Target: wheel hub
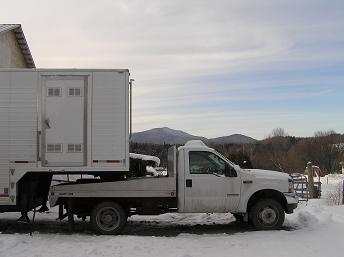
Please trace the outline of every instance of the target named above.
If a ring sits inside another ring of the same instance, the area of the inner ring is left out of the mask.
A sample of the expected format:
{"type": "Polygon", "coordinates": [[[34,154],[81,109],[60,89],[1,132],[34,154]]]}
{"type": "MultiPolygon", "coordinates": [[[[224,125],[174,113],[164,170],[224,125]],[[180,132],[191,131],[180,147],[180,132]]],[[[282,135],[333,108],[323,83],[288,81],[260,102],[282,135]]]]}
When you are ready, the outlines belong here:
{"type": "Polygon", "coordinates": [[[115,209],[108,207],[110,208],[104,208],[100,210],[97,216],[96,221],[100,227],[104,230],[111,230],[115,228],[119,225],[119,214],[115,209]]]}
{"type": "Polygon", "coordinates": [[[113,216],[109,214],[107,214],[102,217],[102,221],[106,224],[111,224],[113,221],[113,216]]]}
{"type": "Polygon", "coordinates": [[[275,210],[270,207],[264,207],[266,208],[262,209],[259,215],[259,219],[265,224],[271,225],[275,223],[277,216],[275,210]]]}

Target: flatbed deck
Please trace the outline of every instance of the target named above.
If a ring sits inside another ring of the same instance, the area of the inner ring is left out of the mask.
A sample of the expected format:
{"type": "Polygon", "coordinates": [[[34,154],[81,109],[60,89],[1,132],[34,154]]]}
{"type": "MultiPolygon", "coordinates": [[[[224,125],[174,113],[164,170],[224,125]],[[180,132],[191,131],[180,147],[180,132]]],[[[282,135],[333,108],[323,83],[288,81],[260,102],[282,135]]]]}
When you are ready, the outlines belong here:
{"type": "Polygon", "coordinates": [[[117,198],[115,197],[128,198],[133,197],[152,198],[150,197],[158,198],[163,197],[172,198],[176,197],[176,177],[141,177],[139,178],[134,178],[122,181],[116,181],[106,182],[99,180],[99,182],[83,183],[74,182],[65,184],[62,184],[51,187],[50,200],[50,204],[54,205],[57,199],[65,196],[68,197],[110,197],[117,198]]]}

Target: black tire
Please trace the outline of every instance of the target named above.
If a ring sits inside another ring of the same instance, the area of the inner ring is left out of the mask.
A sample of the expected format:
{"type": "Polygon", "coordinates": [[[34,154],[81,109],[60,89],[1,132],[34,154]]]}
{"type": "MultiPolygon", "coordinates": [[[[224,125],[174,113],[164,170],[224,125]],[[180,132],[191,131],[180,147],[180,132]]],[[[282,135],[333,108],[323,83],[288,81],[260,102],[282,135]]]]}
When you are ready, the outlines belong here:
{"type": "Polygon", "coordinates": [[[236,221],[240,223],[244,223],[244,218],[242,214],[234,213],[232,213],[232,214],[236,220],[236,221]]]}
{"type": "Polygon", "coordinates": [[[255,228],[259,230],[273,230],[280,229],[284,221],[285,217],[285,213],[280,203],[272,199],[262,199],[255,203],[252,207],[249,213],[250,220],[255,228]]]}
{"type": "Polygon", "coordinates": [[[96,234],[111,235],[115,235],[120,234],[127,222],[127,217],[126,213],[122,207],[118,204],[114,202],[102,202],[95,207],[92,211],[90,219],[92,227],[96,234]]]}

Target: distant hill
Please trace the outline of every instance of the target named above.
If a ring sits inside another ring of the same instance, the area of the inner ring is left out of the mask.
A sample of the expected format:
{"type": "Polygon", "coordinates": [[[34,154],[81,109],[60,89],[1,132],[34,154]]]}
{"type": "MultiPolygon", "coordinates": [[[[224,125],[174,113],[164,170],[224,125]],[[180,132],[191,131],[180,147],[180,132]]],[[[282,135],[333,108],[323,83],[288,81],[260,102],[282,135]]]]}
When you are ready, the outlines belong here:
{"type": "Polygon", "coordinates": [[[240,134],[232,134],[234,135],[219,137],[210,139],[207,141],[208,143],[219,144],[247,144],[256,143],[257,141],[257,140],[247,136],[240,134]]]}
{"type": "Polygon", "coordinates": [[[228,136],[221,137],[209,139],[205,137],[199,136],[195,136],[187,133],[180,130],[176,130],[166,127],[161,128],[156,128],[140,132],[134,133],[131,139],[132,142],[142,143],[165,144],[163,143],[170,144],[184,144],[190,140],[201,140],[206,143],[223,144],[248,144],[257,142],[257,140],[247,136],[239,134],[235,134],[228,136]]]}
{"type": "Polygon", "coordinates": [[[185,132],[178,130],[171,129],[167,127],[162,127],[164,128],[156,128],[141,132],[135,133],[132,135],[131,142],[145,143],[162,144],[166,143],[167,144],[186,144],[184,143],[190,140],[200,140],[204,141],[208,140],[206,138],[197,136],[191,135],[185,132]]]}

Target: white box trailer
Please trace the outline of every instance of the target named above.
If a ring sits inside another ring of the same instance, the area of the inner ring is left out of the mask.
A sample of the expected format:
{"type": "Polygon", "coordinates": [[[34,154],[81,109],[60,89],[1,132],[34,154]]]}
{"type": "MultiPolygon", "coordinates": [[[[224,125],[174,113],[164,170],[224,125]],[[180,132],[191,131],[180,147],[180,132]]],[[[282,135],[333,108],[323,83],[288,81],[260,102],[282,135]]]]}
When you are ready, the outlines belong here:
{"type": "Polygon", "coordinates": [[[80,69],[0,69],[0,211],[18,211],[24,208],[29,210],[43,202],[49,188],[52,174],[63,173],[113,174],[129,171],[129,71],[125,69],[108,70],[80,69]],[[31,192],[29,196],[24,194],[31,192]]]}

